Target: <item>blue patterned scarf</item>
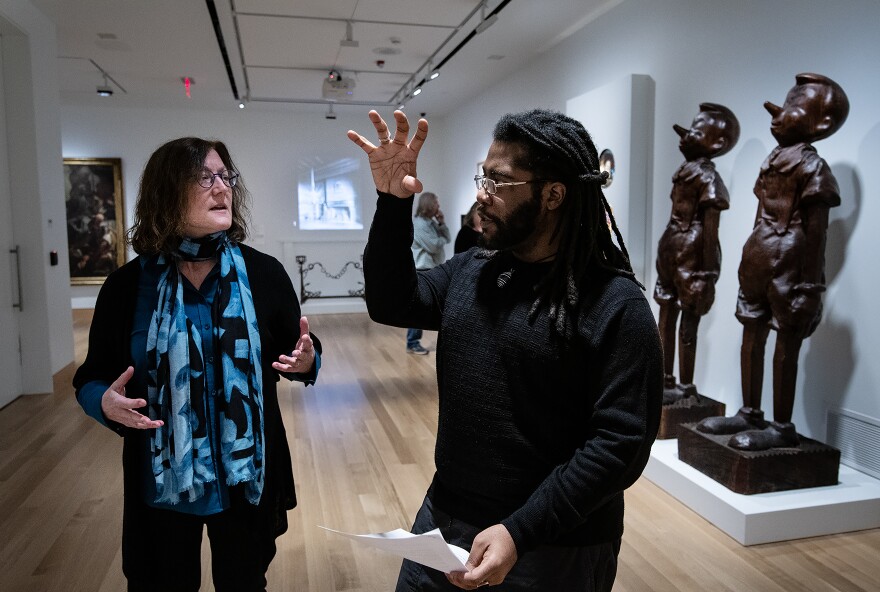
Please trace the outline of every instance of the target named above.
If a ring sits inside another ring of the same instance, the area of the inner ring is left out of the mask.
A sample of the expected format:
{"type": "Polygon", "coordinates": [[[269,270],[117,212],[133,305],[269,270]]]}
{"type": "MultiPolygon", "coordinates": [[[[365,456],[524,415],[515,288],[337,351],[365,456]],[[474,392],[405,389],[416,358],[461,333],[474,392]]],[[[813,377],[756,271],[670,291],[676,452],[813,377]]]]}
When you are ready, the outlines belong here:
{"type": "Polygon", "coordinates": [[[160,276],[157,307],[152,316],[147,341],[147,388],[150,419],[162,419],[166,425],[154,430],[151,439],[152,465],[157,491],[156,503],[175,503],[195,500],[204,495],[204,485],[217,479],[211,460],[207,412],[205,388],[204,347],[219,354],[215,370],[215,385],[221,460],[229,486],[245,483],[245,494],[251,504],[259,504],[264,482],[264,448],[261,347],[255,311],[244,261],[239,247],[228,239],[224,231],[198,239],[185,239],[171,258],[171,263],[162,255],[158,262],[167,266],[160,276]],[[213,300],[214,344],[203,344],[199,333],[185,314],[182,283],[177,266],[177,260],[194,261],[207,260],[219,255],[220,275],[217,292],[213,300]]]}

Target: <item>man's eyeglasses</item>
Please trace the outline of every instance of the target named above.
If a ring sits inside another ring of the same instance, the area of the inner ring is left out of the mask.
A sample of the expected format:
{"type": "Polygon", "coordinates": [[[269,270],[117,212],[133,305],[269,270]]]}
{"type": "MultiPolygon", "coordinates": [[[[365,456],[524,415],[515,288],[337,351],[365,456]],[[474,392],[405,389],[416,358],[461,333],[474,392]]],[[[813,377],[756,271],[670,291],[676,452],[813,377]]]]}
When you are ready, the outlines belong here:
{"type": "Polygon", "coordinates": [[[484,175],[476,175],[474,179],[477,189],[485,191],[489,195],[495,195],[498,189],[508,186],[515,186],[537,182],[546,181],[546,179],[534,179],[526,181],[506,182],[497,182],[490,178],[488,178],[484,175]]]}
{"type": "Polygon", "coordinates": [[[219,177],[225,186],[230,188],[235,186],[240,175],[234,172],[224,171],[217,173],[212,173],[206,169],[196,175],[196,180],[199,185],[204,188],[209,189],[213,186],[215,177],[219,177]]]}

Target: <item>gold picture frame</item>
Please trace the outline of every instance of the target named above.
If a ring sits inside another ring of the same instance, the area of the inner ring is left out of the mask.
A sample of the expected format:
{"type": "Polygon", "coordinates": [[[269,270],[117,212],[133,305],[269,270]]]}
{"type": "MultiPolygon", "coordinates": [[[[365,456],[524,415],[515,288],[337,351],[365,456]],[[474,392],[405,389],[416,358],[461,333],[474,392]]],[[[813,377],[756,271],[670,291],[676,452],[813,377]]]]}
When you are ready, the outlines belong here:
{"type": "Polygon", "coordinates": [[[70,277],[72,285],[101,285],[108,275],[124,264],[126,255],[123,187],[120,158],[64,158],[63,163],[70,277]]]}

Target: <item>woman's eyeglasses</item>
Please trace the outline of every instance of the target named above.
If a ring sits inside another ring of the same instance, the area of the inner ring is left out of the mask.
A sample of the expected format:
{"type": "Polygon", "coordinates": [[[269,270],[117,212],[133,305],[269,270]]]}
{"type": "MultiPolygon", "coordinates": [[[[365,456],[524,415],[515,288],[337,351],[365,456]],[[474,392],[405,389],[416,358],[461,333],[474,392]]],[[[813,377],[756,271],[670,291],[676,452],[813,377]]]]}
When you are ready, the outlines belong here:
{"type": "Polygon", "coordinates": [[[199,185],[204,188],[209,189],[213,186],[215,177],[220,178],[224,185],[231,188],[235,186],[240,175],[234,172],[224,171],[217,173],[212,173],[206,169],[196,175],[196,180],[199,185]]]}

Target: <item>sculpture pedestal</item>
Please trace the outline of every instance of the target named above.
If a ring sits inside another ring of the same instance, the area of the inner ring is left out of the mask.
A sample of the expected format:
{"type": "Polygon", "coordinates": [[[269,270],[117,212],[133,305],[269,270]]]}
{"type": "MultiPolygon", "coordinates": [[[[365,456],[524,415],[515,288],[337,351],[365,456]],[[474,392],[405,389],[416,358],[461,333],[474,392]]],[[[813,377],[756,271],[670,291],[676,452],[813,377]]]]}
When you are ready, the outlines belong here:
{"type": "Polygon", "coordinates": [[[800,447],[776,448],[764,451],[742,451],[726,446],[732,435],[712,435],[697,431],[694,423],[680,426],[678,437],[678,458],[735,492],[748,495],[838,484],[840,451],[820,442],[800,436],[800,447]]]}
{"type": "Polygon", "coordinates": [[[736,493],[677,458],[677,440],[662,440],[654,443],[643,477],[649,480],[742,545],[752,545],[868,529],[880,528],[880,480],[855,470],[843,464],[839,468],[839,483],[829,486],[752,495],[744,495],[736,493]]]}
{"type": "Polygon", "coordinates": [[[725,415],[726,404],[701,395],[688,397],[684,397],[673,403],[663,405],[661,414],[660,427],[658,432],[657,439],[671,439],[679,437],[679,428],[681,424],[690,423],[696,423],[705,418],[725,415]]]}

